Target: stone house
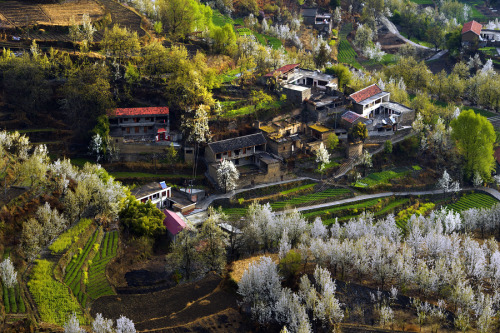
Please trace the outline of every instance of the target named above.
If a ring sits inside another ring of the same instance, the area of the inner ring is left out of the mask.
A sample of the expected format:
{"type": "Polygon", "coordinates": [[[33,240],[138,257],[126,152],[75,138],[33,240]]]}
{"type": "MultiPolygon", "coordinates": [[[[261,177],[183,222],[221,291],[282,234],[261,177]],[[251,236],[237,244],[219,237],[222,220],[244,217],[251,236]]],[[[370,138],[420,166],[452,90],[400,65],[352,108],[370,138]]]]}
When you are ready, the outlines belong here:
{"type": "Polygon", "coordinates": [[[482,25],[479,23],[473,20],[468,22],[464,24],[461,32],[462,44],[462,46],[467,47],[477,47],[479,42],[483,40],[481,36],[482,25]]]}
{"type": "Polygon", "coordinates": [[[171,141],[170,133],[169,112],[169,107],[146,107],[142,108],[118,108],[108,113],[110,125],[110,137],[121,137],[125,141],[159,142],[162,141],[171,141]]]}
{"type": "Polygon", "coordinates": [[[332,15],[327,13],[320,13],[318,8],[301,8],[301,14],[303,18],[303,24],[312,26],[316,29],[325,34],[330,35],[333,27],[332,15]]]}

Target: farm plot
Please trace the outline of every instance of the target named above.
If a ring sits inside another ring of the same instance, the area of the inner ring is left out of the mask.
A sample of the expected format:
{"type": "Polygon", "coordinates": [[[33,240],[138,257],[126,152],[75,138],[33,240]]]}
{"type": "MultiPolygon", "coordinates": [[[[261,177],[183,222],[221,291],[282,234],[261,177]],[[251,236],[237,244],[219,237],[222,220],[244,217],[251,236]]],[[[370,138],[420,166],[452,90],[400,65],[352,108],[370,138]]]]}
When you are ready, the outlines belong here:
{"type": "MultiPolygon", "coordinates": [[[[106,233],[103,239],[98,253],[93,259],[88,271],[88,283],[86,289],[86,293],[91,300],[94,300],[102,296],[115,294],[106,276],[105,272],[106,266],[112,258],[114,258],[116,254],[118,246],[118,231],[115,231],[106,233]]],[[[88,299],[84,297],[85,301],[82,305],[85,307],[88,299]]]]}
{"type": "Polygon", "coordinates": [[[343,63],[347,63],[356,68],[361,69],[361,66],[357,60],[356,61],[357,54],[350,43],[347,39],[347,37],[353,28],[352,23],[346,23],[341,29],[339,33],[340,42],[338,48],[338,61],[343,63]]]}
{"type": "Polygon", "coordinates": [[[51,4],[41,4],[40,6],[45,13],[50,17],[50,23],[54,25],[69,25],[70,18],[74,16],[76,21],[80,22],[84,13],[89,14],[91,20],[96,21],[103,17],[105,13],[102,7],[94,0],[67,0],[63,2],[51,4]]]}
{"type": "Polygon", "coordinates": [[[53,274],[54,264],[46,260],[36,260],[28,286],[30,292],[35,302],[42,321],[49,323],[57,324],[62,326],[66,322],[68,314],[76,313],[81,323],[86,323],[81,307],[69,291],[66,285],[54,279],[53,274]]]}
{"type": "Polygon", "coordinates": [[[336,220],[340,222],[355,218],[364,212],[372,212],[375,216],[379,216],[381,217],[387,214],[392,213],[406,206],[409,202],[409,198],[400,198],[389,197],[383,198],[374,199],[348,204],[330,207],[309,211],[304,214],[305,217],[311,221],[318,217],[320,217],[325,225],[329,225],[335,223],[336,220]]]}
{"type": "Polygon", "coordinates": [[[21,290],[18,283],[12,288],[8,288],[0,283],[2,290],[2,297],[5,310],[6,313],[25,313],[26,310],[23,298],[21,294],[21,290]]]}
{"type": "MultiPolygon", "coordinates": [[[[287,207],[301,207],[307,205],[312,205],[340,199],[352,195],[352,193],[350,190],[342,188],[334,188],[319,192],[307,194],[284,200],[273,202],[270,200],[266,201],[270,202],[271,208],[275,211],[282,210],[287,207]]],[[[230,215],[244,216],[246,214],[247,208],[235,208],[227,208],[222,210],[227,214],[230,215]]],[[[265,199],[261,201],[266,203],[265,199]]]]}
{"type": "Polygon", "coordinates": [[[251,36],[253,35],[252,30],[251,30],[247,28],[238,28],[237,31],[238,35],[241,36],[251,36]]]}
{"type": "Polygon", "coordinates": [[[56,254],[61,253],[69,248],[70,245],[75,241],[77,237],[91,225],[92,220],[88,219],[81,219],[78,223],[62,234],[48,247],[52,252],[52,254],[56,254]]]}
{"type": "Polygon", "coordinates": [[[126,27],[130,30],[137,33],[139,37],[144,36],[146,32],[141,26],[141,17],[133,11],[118,3],[112,0],[99,0],[106,8],[106,10],[110,12],[113,24],[117,24],[123,27],[126,27]]]}
{"type": "Polygon", "coordinates": [[[490,195],[482,193],[469,193],[471,194],[466,194],[462,196],[459,200],[454,203],[445,206],[449,209],[453,209],[455,211],[460,212],[472,208],[490,208],[494,205],[498,203],[498,201],[490,195]]]}
{"type": "Polygon", "coordinates": [[[352,186],[359,188],[369,188],[378,185],[384,184],[388,184],[391,179],[401,178],[405,176],[412,170],[418,170],[414,166],[412,169],[408,168],[403,168],[392,170],[388,170],[380,172],[372,173],[365,177],[355,182],[352,186]]]}
{"type": "Polygon", "coordinates": [[[97,229],[88,240],[84,248],[80,248],[66,268],[66,272],[64,278],[64,283],[69,286],[75,296],[82,305],[86,303],[87,297],[84,288],[88,281],[88,272],[87,270],[89,262],[99,249],[98,237],[102,235],[102,229],[97,229]]]}

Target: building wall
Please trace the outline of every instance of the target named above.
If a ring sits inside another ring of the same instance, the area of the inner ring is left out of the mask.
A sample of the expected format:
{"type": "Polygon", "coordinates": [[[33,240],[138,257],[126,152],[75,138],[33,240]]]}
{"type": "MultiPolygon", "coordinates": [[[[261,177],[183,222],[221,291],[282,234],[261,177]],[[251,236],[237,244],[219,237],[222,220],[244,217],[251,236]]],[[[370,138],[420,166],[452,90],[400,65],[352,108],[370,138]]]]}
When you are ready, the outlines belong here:
{"type": "Polygon", "coordinates": [[[284,158],[288,158],[297,153],[302,147],[302,145],[300,141],[294,141],[288,140],[284,142],[278,142],[269,139],[268,142],[268,151],[272,152],[272,153],[284,158]]]}
{"type": "Polygon", "coordinates": [[[474,33],[475,32],[469,31],[463,34],[462,35],[462,42],[466,42],[473,43],[477,41],[479,36],[474,33]]]}
{"type": "Polygon", "coordinates": [[[306,99],[310,98],[311,96],[311,89],[303,90],[305,91],[300,91],[292,89],[284,88],[283,91],[287,97],[287,100],[292,102],[295,103],[301,103],[306,99]]]}

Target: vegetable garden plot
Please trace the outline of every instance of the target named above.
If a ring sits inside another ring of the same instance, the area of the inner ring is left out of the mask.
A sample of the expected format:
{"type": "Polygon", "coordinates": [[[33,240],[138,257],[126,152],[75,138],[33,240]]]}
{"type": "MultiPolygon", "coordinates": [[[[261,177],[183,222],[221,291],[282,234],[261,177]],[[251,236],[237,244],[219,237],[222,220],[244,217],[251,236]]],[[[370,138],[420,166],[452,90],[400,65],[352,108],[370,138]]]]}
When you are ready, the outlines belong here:
{"type": "Polygon", "coordinates": [[[66,322],[68,314],[76,313],[81,323],[86,323],[81,307],[69,291],[66,285],[55,280],[53,276],[53,272],[54,264],[46,260],[36,260],[28,286],[30,292],[35,302],[42,321],[55,324],[62,325],[66,322]]]}
{"type": "MultiPolygon", "coordinates": [[[[98,254],[95,256],[90,265],[88,273],[88,283],[86,289],[86,294],[90,299],[94,300],[102,296],[109,295],[114,295],[115,293],[108,281],[105,272],[106,266],[112,258],[114,258],[116,254],[118,246],[118,231],[114,231],[106,233],[102,241],[98,254]]],[[[81,304],[84,306],[87,304],[81,304]]]]}
{"type": "Polygon", "coordinates": [[[460,212],[467,209],[476,208],[490,208],[494,205],[498,203],[498,200],[487,194],[481,193],[473,193],[469,194],[464,194],[457,202],[447,205],[446,207],[455,211],[460,212]]]}
{"type": "Polygon", "coordinates": [[[82,219],[75,225],[66,231],[57,238],[49,247],[52,252],[52,254],[56,254],[61,253],[69,248],[73,242],[75,242],[77,237],[91,225],[92,220],[88,219],[82,219]]]}
{"type": "Polygon", "coordinates": [[[2,298],[6,313],[25,313],[26,311],[24,301],[21,295],[21,289],[18,282],[13,288],[8,288],[0,282],[2,298]]]}

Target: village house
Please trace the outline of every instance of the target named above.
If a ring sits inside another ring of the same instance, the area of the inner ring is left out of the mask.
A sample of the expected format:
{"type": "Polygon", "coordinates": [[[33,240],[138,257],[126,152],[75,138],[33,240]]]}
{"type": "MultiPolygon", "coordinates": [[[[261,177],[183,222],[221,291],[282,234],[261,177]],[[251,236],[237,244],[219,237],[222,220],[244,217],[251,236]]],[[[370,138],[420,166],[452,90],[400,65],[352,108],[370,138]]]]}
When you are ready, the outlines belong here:
{"type": "Polygon", "coordinates": [[[192,195],[185,192],[178,191],[172,188],[163,181],[161,182],[153,182],[136,188],[131,191],[131,194],[135,196],[137,200],[143,203],[150,201],[159,209],[169,208],[182,213],[186,213],[195,209],[195,203],[191,199],[192,195]]]}
{"type": "Polygon", "coordinates": [[[303,124],[293,119],[285,119],[278,121],[274,121],[267,123],[263,123],[257,122],[255,125],[256,128],[260,129],[267,139],[267,150],[272,153],[287,159],[302,149],[302,139],[300,135],[303,133],[303,124]]]}
{"type": "Polygon", "coordinates": [[[477,47],[479,43],[483,40],[481,36],[482,25],[479,23],[473,20],[464,24],[461,33],[462,42],[462,46],[467,47],[477,47]]]}
{"type": "MultiPolygon", "coordinates": [[[[398,130],[410,127],[415,117],[415,111],[401,104],[390,101],[390,93],[383,91],[377,84],[373,84],[352,94],[347,99],[351,101],[354,112],[368,120],[365,122],[371,135],[377,135],[386,132],[394,132],[398,130]]],[[[354,119],[354,115],[348,114],[347,118],[354,119]]],[[[342,123],[346,124],[345,118],[343,113],[342,123]]]]}
{"type": "Polygon", "coordinates": [[[338,78],[332,75],[322,73],[319,71],[308,70],[300,68],[300,64],[289,64],[264,75],[260,81],[263,84],[274,84],[282,90],[282,93],[286,95],[288,100],[294,103],[299,104],[311,97],[312,94],[321,91],[335,91],[338,87],[338,78]],[[276,82],[272,82],[274,78],[276,82]]]}
{"type": "Polygon", "coordinates": [[[136,188],[131,191],[131,194],[139,201],[143,203],[150,201],[158,208],[161,209],[169,205],[168,200],[171,197],[172,191],[171,187],[166,185],[164,181],[160,182],[153,182],[136,188]]]}
{"type": "Polygon", "coordinates": [[[169,107],[146,107],[142,108],[118,108],[108,113],[110,124],[110,137],[121,137],[125,141],[160,142],[171,141],[170,133],[169,112],[169,107]]]}
{"type": "Polygon", "coordinates": [[[281,162],[278,156],[273,156],[266,151],[267,147],[267,141],[262,133],[258,133],[214,142],[208,144],[205,150],[205,158],[208,168],[208,175],[210,180],[215,184],[217,177],[217,169],[219,164],[222,159],[231,160],[236,166],[240,174],[240,178],[238,182],[238,187],[248,186],[246,185],[265,183],[283,180],[286,176],[281,167],[281,162]]]}
{"type": "Polygon", "coordinates": [[[303,18],[303,24],[313,26],[314,28],[327,35],[330,35],[333,27],[333,23],[331,14],[325,13],[324,14],[319,12],[318,8],[301,8],[301,14],[303,18]]]}
{"type": "Polygon", "coordinates": [[[174,242],[175,242],[178,234],[187,227],[186,223],[180,215],[180,214],[174,212],[170,210],[165,209],[163,212],[165,216],[165,218],[163,222],[163,224],[166,228],[169,238],[174,242]]]}

